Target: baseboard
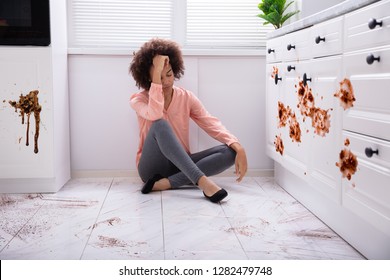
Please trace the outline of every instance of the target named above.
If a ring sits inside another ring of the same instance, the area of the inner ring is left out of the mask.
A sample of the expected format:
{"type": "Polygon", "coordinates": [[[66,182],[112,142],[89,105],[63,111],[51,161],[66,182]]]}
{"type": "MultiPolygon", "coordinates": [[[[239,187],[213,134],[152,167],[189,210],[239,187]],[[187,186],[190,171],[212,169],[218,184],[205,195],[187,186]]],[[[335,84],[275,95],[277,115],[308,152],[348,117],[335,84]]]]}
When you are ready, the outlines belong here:
{"type": "MultiPolygon", "coordinates": [[[[137,170],[72,170],[71,175],[72,178],[90,178],[99,177],[97,178],[106,177],[139,177],[137,170]]],[[[248,169],[246,176],[249,177],[274,177],[274,169],[248,169]]],[[[235,177],[234,169],[229,169],[216,176],[221,177],[235,177]]]]}
{"type": "Polygon", "coordinates": [[[56,180],[56,178],[12,178],[8,179],[0,179],[0,193],[54,193],[58,191],[65,183],[63,180],[61,181],[56,180]]]}

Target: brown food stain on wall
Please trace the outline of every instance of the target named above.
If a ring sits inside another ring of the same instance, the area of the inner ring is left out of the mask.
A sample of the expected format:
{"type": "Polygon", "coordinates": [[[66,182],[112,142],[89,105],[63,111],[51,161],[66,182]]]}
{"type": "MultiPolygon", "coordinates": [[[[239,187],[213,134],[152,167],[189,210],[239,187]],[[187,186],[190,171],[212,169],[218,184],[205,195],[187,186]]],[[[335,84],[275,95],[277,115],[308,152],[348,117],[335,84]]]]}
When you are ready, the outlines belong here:
{"type": "Polygon", "coordinates": [[[27,117],[26,144],[26,146],[29,146],[29,138],[30,116],[32,112],[34,114],[35,122],[34,146],[34,153],[38,153],[39,149],[38,148],[38,143],[40,123],[40,113],[42,108],[38,100],[38,96],[39,90],[29,91],[29,94],[25,95],[20,94],[19,101],[9,101],[10,105],[15,108],[16,113],[18,109],[20,115],[22,119],[22,125],[25,121],[25,114],[27,117]]]}
{"type": "Polygon", "coordinates": [[[338,91],[334,94],[334,96],[339,98],[341,106],[346,110],[352,107],[355,100],[356,101],[354,94],[354,92],[351,81],[349,79],[345,78],[340,82],[340,86],[338,91]]]}

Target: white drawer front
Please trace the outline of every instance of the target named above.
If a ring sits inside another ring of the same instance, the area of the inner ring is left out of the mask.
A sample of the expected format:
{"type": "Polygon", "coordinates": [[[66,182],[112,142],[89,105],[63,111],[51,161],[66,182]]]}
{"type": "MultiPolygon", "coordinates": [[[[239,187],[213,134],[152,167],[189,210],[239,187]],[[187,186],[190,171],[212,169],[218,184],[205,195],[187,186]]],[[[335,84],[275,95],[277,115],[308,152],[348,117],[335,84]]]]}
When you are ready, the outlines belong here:
{"type": "Polygon", "coordinates": [[[358,164],[356,173],[352,176],[351,180],[343,179],[343,202],[344,206],[356,213],[383,231],[390,235],[390,142],[377,139],[353,133],[345,132],[343,134],[344,139],[348,138],[350,141],[349,149],[357,156],[358,164]],[[378,152],[378,154],[373,154],[372,157],[368,157],[365,152],[366,147],[378,152]]]}
{"type": "Polygon", "coordinates": [[[356,100],[353,107],[344,111],[343,124],[343,128],[349,130],[384,139],[390,140],[390,96],[389,92],[390,86],[390,48],[386,49],[373,49],[370,51],[365,51],[344,56],[344,63],[346,71],[346,77],[349,78],[352,84],[356,100]],[[376,61],[372,64],[368,64],[366,60],[371,54],[380,58],[380,62],[376,61]]]}
{"type": "Polygon", "coordinates": [[[283,54],[282,45],[282,41],[283,37],[279,37],[277,38],[271,39],[267,41],[267,46],[266,53],[267,63],[274,62],[280,62],[282,59],[283,54]]]}
{"type": "Polygon", "coordinates": [[[319,57],[340,54],[342,53],[343,33],[343,17],[338,17],[338,18],[316,25],[312,29],[310,38],[312,46],[312,53],[313,57],[319,57]]]}
{"type": "Polygon", "coordinates": [[[298,61],[310,58],[312,57],[310,39],[310,28],[305,29],[301,30],[285,35],[282,43],[283,57],[283,61],[298,61]]]}
{"type": "Polygon", "coordinates": [[[345,16],[345,51],[351,51],[386,44],[390,44],[390,0],[382,1],[359,10],[355,12],[350,13],[345,16]],[[374,20],[379,24],[380,22],[382,26],[378,25],[374,27],[374,21],[371,22],[373,26],[369,27],[369,21],[374,20]]]}

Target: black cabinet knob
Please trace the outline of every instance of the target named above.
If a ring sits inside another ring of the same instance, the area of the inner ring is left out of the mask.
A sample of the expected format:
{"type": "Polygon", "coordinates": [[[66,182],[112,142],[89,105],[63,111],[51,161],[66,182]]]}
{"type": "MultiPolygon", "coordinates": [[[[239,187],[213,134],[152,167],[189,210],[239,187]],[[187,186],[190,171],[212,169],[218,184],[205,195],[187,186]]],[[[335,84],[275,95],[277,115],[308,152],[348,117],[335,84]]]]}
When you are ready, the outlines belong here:
{"type": "Polygon", "coordinates": [[[306,73],[304,73],[303,78],[303,83],[306,87],[308,81],[310,81],[311,83],[312,79],[310,78],[308,78],[306,73]]]}
{"type": "Polygon", "coordinates": [[[382,21],[378,21],[374,18],[371,18],[368,23],[368,27],[371,29],[375,29],[377,25],[378,26],[382,27],[382,21]]]}
{"type": "Polygon", "coordinates": [[[325,41],[325,37],[323,37],[317,36],[315,39],[316,44],[318,44],[322,41],[326,42],[325,41]]]}
{"type": "Polygon", "coordinates": [[[269,47],[268,52],[268,54],[272,54],[270,53],[275,52],[275,50],[274,49],[270,49],[269,47]]]}
{"type": "Polygon", "coordinates": [[[296,69],[295,66],[288,65],[287,68],[288,72],[292,72],[291,71],[296,69]]]}
{"type": "Polygon", "coordinates": [[[275,83],[277,86],[278,82],[278,81],[282,81],[282,78],[278,76],[280,75],[276,74],[275,75],[275,83]]]}
{"type": "Polygon", "coordinates": [[[295,49],[295,45],[288,44],[287,46],[287,50],[290,51],[291,49],[295,49]]]}
{"type": "Polygon", "coordinates": [[[379,152],[378,149],[374,150],[370,147],[366,147],[368,148],[365,148],[365,152],[366,156],[370,158],[375,154],[377,154],[378,156],[379,152]]]}
{"type": "Polygon", "coordinates": [[[380,56],[376,57],[372,54],[369,54],[366,58],[366,62],[370,65],[374,63],[376,61],[380,62],[380,56]]]}

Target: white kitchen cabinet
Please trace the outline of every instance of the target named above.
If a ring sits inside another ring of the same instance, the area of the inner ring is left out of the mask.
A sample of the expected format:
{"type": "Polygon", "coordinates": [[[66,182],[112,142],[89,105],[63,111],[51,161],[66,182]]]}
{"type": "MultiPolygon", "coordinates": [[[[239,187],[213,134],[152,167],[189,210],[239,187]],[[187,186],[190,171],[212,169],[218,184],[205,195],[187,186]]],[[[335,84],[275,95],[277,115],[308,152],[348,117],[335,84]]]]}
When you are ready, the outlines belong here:
{"type": "MultiPolygon", "coordinates": [[[[343,125],[344,129],[388,140],[390,140],[390,103],[389,99],[390,77],[390,46],[385,46],[356,52],[352,52],[344,54],[344,60],[345,76],[349,78],[352,84],[356,101],[353,107],[344,112],[344,116],[343,125]],[[380,59],[380,61],[375,61],[371,64],[367,63],[367,60],[371,55],[380,59]]],[[[390,37],[388,42],[390,45],[390,37]]]]}
{"type": "Polygon", "coordinates": [[[379,1],[378,2],[345,15],[345,26],[344,30],[345,34],[344,47],[344,51],[347,52],[369,48],[389,44],[390,32],[390,1],[379,1]]]}
{"type": "Polygon", "coordinates": [[[282,60],[283,52],[284,52],[282,44],[282,37],[280,37],[272,40],[268,43],[267,44],[267,51],[266,49],[267,55],[267,61],[270,62],[279,62],[282,60]]]}
{"type": "Polygon", "coordinates": [[[266,127],[267,131],[267,148],[270,152],[267,154],[271,157],[276,160],[278,156],[278,153],[274,152],[274,142],[277,135],[279,135],[278,120],[278,101],[281,100],[281,91],[283,80],[280,73],[277,73],[278,76],[274,76],[277,74],[274,72],[281,70],[281,64],[276,63],[274,64],[270,64],[266,66],[266,73],[267,81],[266,88],[267,86],[266,107],[267,123],[266,127]]]}
{"type": "Polygon", "coordinates": [[[53,177],[53,133],[53,102],[51,78],[52,72],[50,50],[45,48],[3,47],[0,50],[0,82],[1,86],[0,93],[1,106],[0,115],[1,138],[0,153],[0,179],[17,178],[48,178],[53,177]],[[38,152],[34,153],[35,145],[34,136],[36,133],[36,121],[32,112],[30,116],[30,125],[28,133],[27,131],[27,115],[23,125],[19,110],[16,112],[15,108],[10,105],[8,101],[14,101],[18,102],[20,94],[25,95],[34,90],[39,90],[38,102],[42,108],[40,114],[39,131],[39,136],[37,140],[38,152]],[[29,146],[26,146],[27,140],[29,136],[29,146]]]}
{"type": "Polygon", "coordinates": [[[310,72],[310,63],[307,61],[301,61],[298,63],[294,64],[295,69],[291,69],[291,65],[296,61],[292,61],[285,63],[285,68],[283,68],[285,75],[284,87],[280,95],[285,106],[289,108],[289,116],[286,125],[282,131],[282,137],[284,144],[284,153],[282,161],[286,163],[293,172],[299,176],[307,176],[308,166],[308,153],[311,139],[305,132],[308,128],[308,124],[304,116],[300,113],[300,109],[297,107],[298,101],[297,87],[304,74],[310,72]]]}
{"type": "Polygon", "coordinates": [[[390,77],[390,1],[381,1],[377,3],[355,12],[346,15],[345,22],[345,44],[344,65],[345,77],[351,81],[356,102],[353,107],[343,112],[343,139],[349,139],[351,151],[356,155],[358,163],[356,174],[349,180],[343,180],[343,206],[357,214],[379,230],[390,236],[390,102],[389,98],[390,77]]]}
{"type": "MultiPolygon", "coordinates": [[[[284,188],[364,255],[368,258],[379,259],[390,259],[390,97],[387,92],[390,87],[390,0],[378,2],[345,14],[269,40],[270,45],[281,44],[284,52],[277,60],[280,70],[281,84],[276,95],[271,98],[268,95],[273,94],[271,86],[267,85],[267,100],[272,100],[266,106],[277,106],[278,102],[282,102],[298,115],[297,119],[301,127],[302,136],[299,144],[291,141],[286,128],[267,128],[267,132],[279,133],[284,143],[284,155],[279,154],[271,142],[272,136],[268,135],[267,153],[275,160],[275,180],[284,188]],[[313,95],[306,116],[300,112],[301,101],[296,99],[296,92],[303,80],[307,81],[308,87],[313,95]],[[345,154],[344,150],[356,157],[357,168],[348,175],[340,166],[340,156],[345,154]],[[342,81],[350,81],[352,88],[344,88],[353,93],[355,100],[349,107],[341,102],[339,93],[342,81]],[[325,130],[321,132],[313,121],[314,111],[327,112],[329,129],[324,126],[318,126],[325,130]],[[303,48],[290,48],[299,46],[303,48]]],[[[267,125],[272,126],[280,120],[270,122],[268,112],[275,112],[276,108],[267,108],[267,125]]],[[[267,69],[272,69],[276,62],[275,58],[269,60],[267,55],[267,69]]],[[[273,80],[268,78],[267,83],[272,84],[273,80]]]]}
{"type": "Polygon", "coordinates": [[[67,71],[66,9],[66,0],[52,0],[50,3],[51,45],[46,47],[19,46],[21,47],[0,46],[0,162],[0,193],[18,193],[57,192],[70,178],[69,109],[67,71]],[[37,97],[41,107],[39,127],[38,150],[34,152],[35,121],[34,114],[30,115],[29,146],[26,146],[27,130],[27,115],[23,126],[19,109],[17,113],[8,101],[18,101],[21,94],[25,96],[35,89],[39,91],[37,97]]]}
{"type": "Polygon", "coordinates": [[[342,53],[343,39],[343,17],[339,17],[325,22],[320,23],[316,25],[311,28],[310,41],[312,48],[312,57],[319,57],[335,55],[342,53]]]}
{"type": "Polygon", "coordinates": [[[267,61],[268,92],[267,97],[270,102],[267,106],[269,111],[277,118],[267,122],[268,130],[272,135],[268,134],[268,142],[267,153],[275,160],[285,166],[295,174],[307,180],[311,178],[319,181],[328,187],[320,187],[325,193],[329,193],[332,198],[336,200],[340,199],[339,191],[335,190],[334,184],[335,178],[334,166],[331,162],[338,159],[335,146],[324,145],[327,141],[335,142],[338,135],[334,130],[340,127],[337,107],[335,107],[336,101],[332,94],[337,90],[338,82],[341,77],[341,56],[330,59],[314,59],[313,49],[316,42],[314,33],[329,39],[316,49],[315,55],[323,54],[325,49],[340,54],[341,50],[341,37],[333,35],[336,29],[339,34],[342,20],[338,19],[322,25],[325,30],[316,27],[314,31],[310,28],[282,36],[283,40],[276,38],[276,43],[270,39],[270,45],[274,47],[277,43],[282,45],[283,54],[279,58],[283,63],[272,63],[275,59],[271,56],[271,62],[267,61]],[[325,110],[329,116],[329,120],[332,124],[332,128],[329,133],[318,135],[312,124],[313,120],[310,116],[310,107],[325,110]],[[298,89],[302,86],[303,80],[315,99],[307,104],[299,104],[298,89]],[[275,142],[276,136],[280,136],[283,143],[283,156],[275,149],[275,142]],[[284,127],[280,127],[280,103],[287,112],[288,116],[281,116],[287,119],[284,127]],[[299,130],[300,137],[293,137],[290,132],[291,128],[294,123],[299,130]],[[277,84],[272,73],[277,68],[279,80],[277,84]],[[277,129],[272,128],[276,124],[277,129]],[[321,162],[318,158],[322,158],[321,162]]]}
{"type": "Polygon", "coordinates": [[[267,153],[270,157],[294,170],[294,171],[303,176],[306,174],[308,157],[306,146],[300,144],[309,140],[303,133],[299,138],[290,136],[290,125],[297,125],[294,121],[298,122],[298,126],[300,130],[306,130],[306,125],[303,121],[303,117],[299,114],[296,106],[298,98],[296,85],[299,81],[297,73],[304,63],[297,64],[289,62],[290,63],[278,63],[268,64],[266,69],[267,77],[267,95],[266,99],[267,105],[267,116],[269,116],[266,127],[267,131],[267,153]],[[290,117],[294,114],[294,120],[290,117]]]}
{"type": "Polygon", "coordinates": [[[343,136],[351,141],[350,147],[351,151],[357,156],[358,164],[358,170],[351,180],[343,180],[343,206],[352,211],[380,230],[385,233],[390,233],[390,197],[389,193],[390,181],[390,141],[386,141],[381,139],[367,136],[361,134],[344,131],[343,136]],[[370,149],[374,152],[378,150],[378,154],[366,156],[366,149],[370,149]]]}
{"type": "Polygon", "coordinates": [[[313,186],[336,201],[340,200],[340,192],[335,183],[339,178],[339,174],[335,165],[338,159],[337,143],[340,142],[340,121],[338,101],[333,95],[337,90],[341,78],[342,64],[341,56],[332,56],[334,57],[299,61],[295,60],[283,63],[267,65],[268,80],[269,84],[267,97],[269,101],[267,105],[268,110],[272,112],[273,117],[267,123],[269,128],[268,141],[268,154],[295,174],[305,179],[313,182],[313,186]],[[300,134],[299,141],[291,137],[290,133],[291,117],[286,121],[285,127],[280,127],[280,122],[278,109],[280,102],[294,116],[299,126],[300,134]],[[299,107],[298,89],[302,84],[304,76],[307,85],[313,96],[313,103],[307,104],[308,108],[301,108],[306,112],[302,113],[299,107]],[[329,123],[329,129],[313,126],[313,119],[308,111],[311,105],[318,113],[317,117],[325,116],[329,119],[324,121],[326,127],[329,123]],[[275,150],[275,137],[280,135],[284,145],[283,156],[275,150]],[[271,72],[274,68],[278,69],[278,83],[275,82],[271,72]]]}
{"type": "MultiPolygon", "coordinates": [[[[342,57],[339,55],[319,59],[315,59],[311,61],[310,76],[313,82],[310,82],[314,97],[315,103],[315,108],[318,108],[318,123],[315,127],[311,126],[307,134],[311,139],[309,150],[309,167],[308,178],[309,184],[325,195],[330,199],[339,202],[341,193],[340,190],[340,173],[335,165],[338,160],[339,154],[339,144],[341,141],[341,119],[339,102],[333,95],[337,90],[341,79],[342,67],[342,57]],[[325,117],[327,119],[320,119],[325,117]]],[[[314,121],[310,119],[307,121],[314,121]]]]}
{"type": "Polygon", "coordinates": [[[310,41],[310,29],[305,29],[298,32],[290,33],[283,37],[282,43],[283,57],[283,61],[299,61],[311,58],[312,54],[312,45],[310,41]]]}

